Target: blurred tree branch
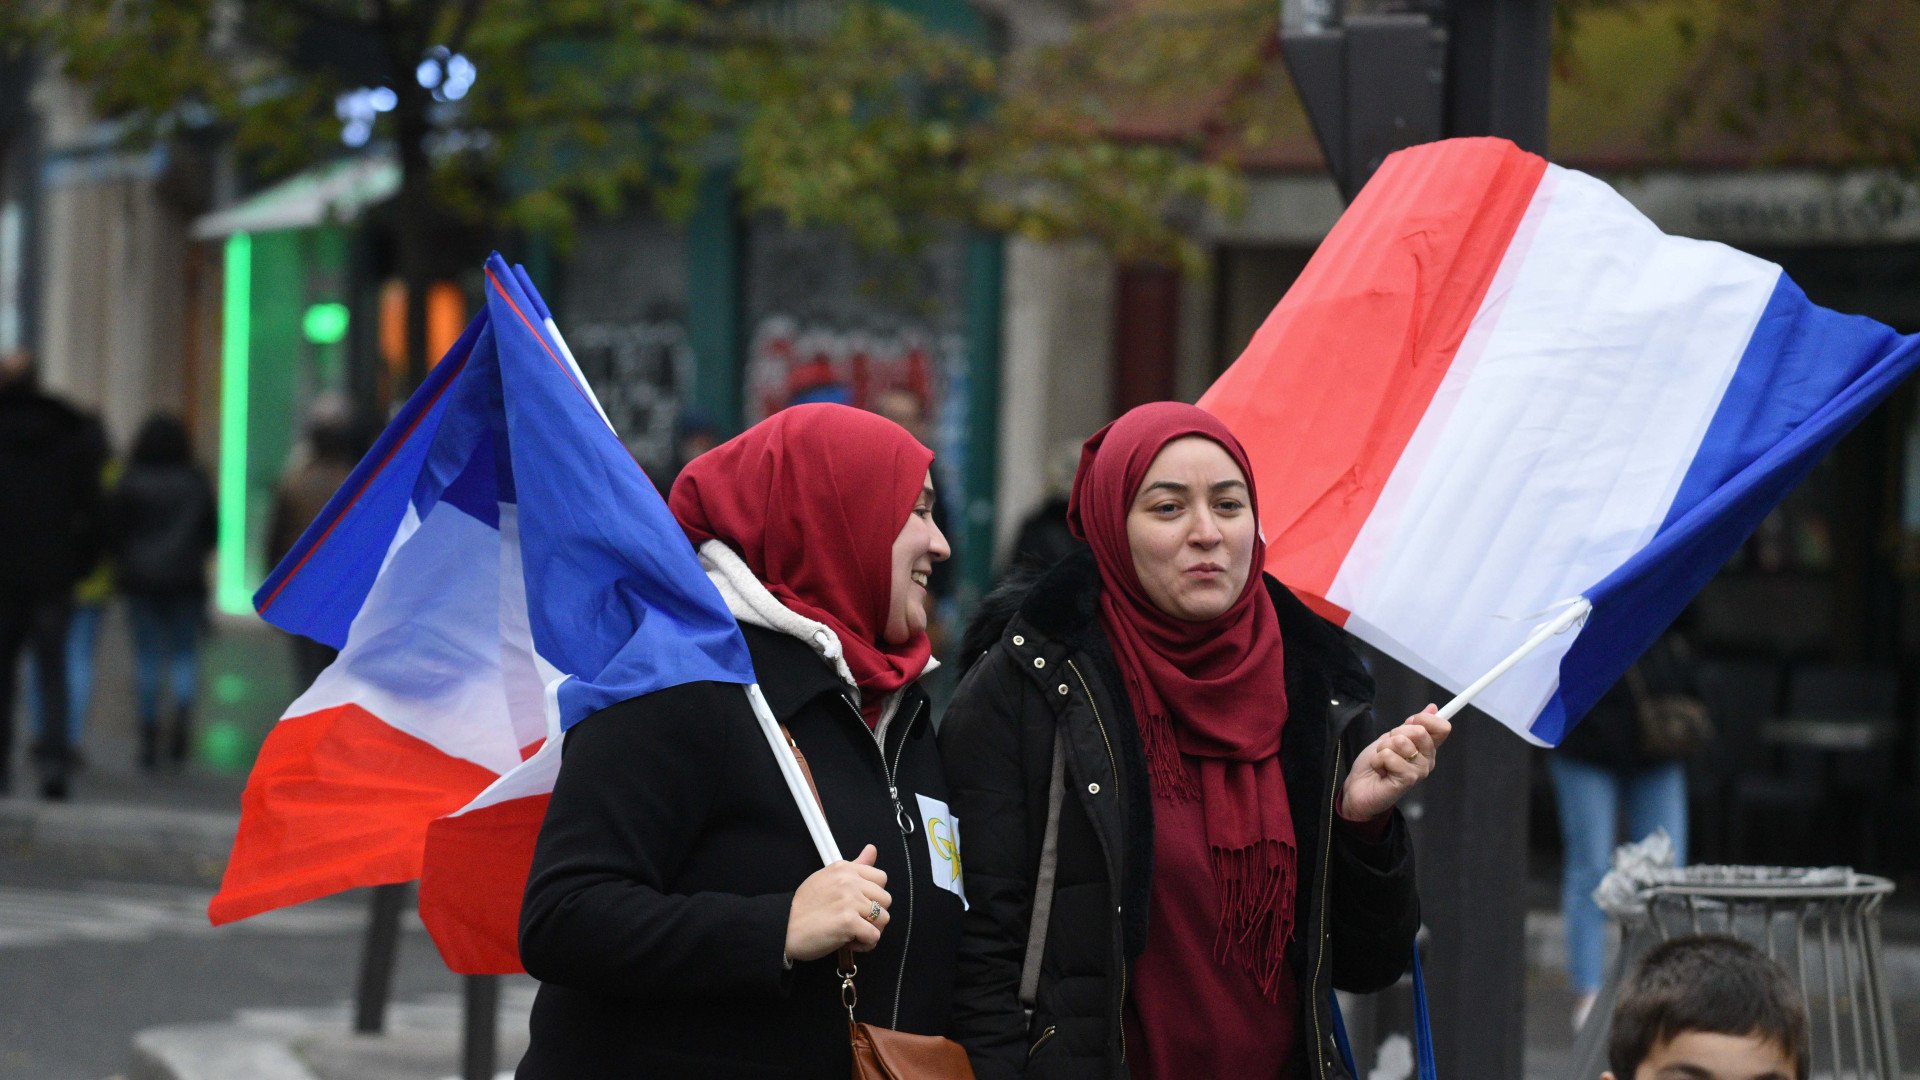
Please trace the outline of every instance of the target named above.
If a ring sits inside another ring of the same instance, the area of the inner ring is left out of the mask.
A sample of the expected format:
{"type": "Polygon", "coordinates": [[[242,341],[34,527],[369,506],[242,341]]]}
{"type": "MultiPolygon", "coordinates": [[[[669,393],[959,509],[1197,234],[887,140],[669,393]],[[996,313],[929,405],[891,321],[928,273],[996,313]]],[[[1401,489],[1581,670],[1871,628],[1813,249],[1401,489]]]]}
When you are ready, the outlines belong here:
{"type": "Polygon", "coordinates": [[[1127,257],[1198,259],[1178,220],[1194,206],[1231,207],[1239,190],[1231,164],[1202,160],[1200,143],[1136,146],[1112,133],[1099,112],[1028,92],[1031,80],[975,44],[942,34],[878,0],[844,0],[827,19],[798,20],[780,4],[745,0],[47,0],[57,17],[49,21],[70,74],[91,88],[98,109],[160,137],[186,120],[227,126],[248,163],[267,176],[290,172],[341,154],[339,96],[365,86],[391,89],[393,108],[375,118],[373,137],[396,147],[402,168],[402,229],[420,208],[439,208],[568,239],[584,212],[605,213],[636,200],[674,219],[689,214],[706,173],[732,163],[745,208],[782,213],[793,224],[843,226],[869,247],[908,249],[959,223],[1043,238],[1093,235],[1127,257]],[[462,54],[478,71],[470,91],[456,101],[439,100],[413,74],[429,55],[462,54]]]}
{"type": "Polygon", "coordinates": [[[1732,136],[1751,148],[1760,163],[1880,164],[1911,172],[1920,169],[1920,113],[1913,105],[1920,83],[1911,51],[1920,22],[1920,0],[1558,0],[1555,60],[1562,78],[1589,78],[1580,63],[1581,34],[1612,17],[1664,21],[1684,45],[1684,65],[1657,115],[1649,117],[1649,136],[1657,147],[1671,154],[1706,131],[1732,136]]]}

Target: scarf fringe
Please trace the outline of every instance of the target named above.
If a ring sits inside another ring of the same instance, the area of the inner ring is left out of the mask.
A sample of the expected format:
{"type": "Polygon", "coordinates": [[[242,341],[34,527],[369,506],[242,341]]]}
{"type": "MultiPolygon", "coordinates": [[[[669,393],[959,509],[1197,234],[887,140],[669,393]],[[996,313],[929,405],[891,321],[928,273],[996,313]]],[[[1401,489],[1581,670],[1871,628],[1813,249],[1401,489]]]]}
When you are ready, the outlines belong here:
{"type": "MultiPolygon", "coordinates": [[[[1145,722],[1139,725],[1143,753],[1147,761],[1150,786],[1155,795],[1181,804],[1201,801],[1202,793],[1198,783],[1184,763],[1171,717],[1149,710],[1143,710],[1145,722]]],[[[1151,700],[1136,683],[1134,690],[1136,700],[1151,700]]]]}
{"type": "Polygon", "coordinates": [[[1238,963],[1253,978],[1266,1001],[1276,1004],[1287,947],[1294,926],[1297,860],[1291,846],[1267,839],[1238,849],[1209,848],[1211,868],[1220,896],[1223,917],[1213,947],[1215,961],[1238,963]]]}

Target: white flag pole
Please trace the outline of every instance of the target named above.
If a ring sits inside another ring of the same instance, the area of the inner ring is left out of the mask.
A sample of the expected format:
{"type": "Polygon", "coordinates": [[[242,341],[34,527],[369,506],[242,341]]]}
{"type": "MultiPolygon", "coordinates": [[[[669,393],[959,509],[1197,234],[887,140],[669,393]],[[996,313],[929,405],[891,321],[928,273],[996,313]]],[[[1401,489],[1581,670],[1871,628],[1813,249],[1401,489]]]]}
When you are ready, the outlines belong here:
{"type": "Polygon", "coordinates": [[[761,728],[772,750],[777,763],[824,865],[843,861],[823,812],[799,767],[794,751],[788,744],[761,691],[757,684],[748,684],[745,689],[761,728]]]}
{"type": "Polygon", "coordinates": [[[1563,632],[1584,619],[1591,612],[1592,602],[1581,596],[1556,618],[1542,625],[1520,646],[1491,670],[1468,686],[1438,711],[1439,718],[1450,720],[1489,685],[1550,638],[1563,632]]]}
{"type": "Polygon", "coordinates": [[[550,317],[544,320],[544,325],[572,372],[578,384],[610,430],[618,434],[604,410],[561,334],[555,321],[550,317]]]}

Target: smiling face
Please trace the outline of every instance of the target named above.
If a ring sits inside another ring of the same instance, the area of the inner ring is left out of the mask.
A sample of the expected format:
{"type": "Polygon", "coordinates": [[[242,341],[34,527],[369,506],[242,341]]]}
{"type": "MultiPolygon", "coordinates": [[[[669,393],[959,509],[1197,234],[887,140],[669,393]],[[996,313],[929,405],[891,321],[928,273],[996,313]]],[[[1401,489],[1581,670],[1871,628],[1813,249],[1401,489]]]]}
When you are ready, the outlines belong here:
{"type": "Polygon", "coordinates": [[[933,519],[934,491],[929,471],[912,511],[892,545],[892,580],[889,612],[883,636],[886,643],[899,646],[928,628],[931,601],[927,586],[933,564],[951,556],[948,543],[933,519]]]}
{"type": "Polygon", "coordinates": [[[1225,613],[1241,595],[1249,575],[1258,527],[1244,474],[1222,446],[1208,438],[1189,436],[1170,441],[1152,460],[1127,516],[1127,534],[1135,572],[1148,599],[1164,613],[1189,622],[1205,622],[1225,613]]]}

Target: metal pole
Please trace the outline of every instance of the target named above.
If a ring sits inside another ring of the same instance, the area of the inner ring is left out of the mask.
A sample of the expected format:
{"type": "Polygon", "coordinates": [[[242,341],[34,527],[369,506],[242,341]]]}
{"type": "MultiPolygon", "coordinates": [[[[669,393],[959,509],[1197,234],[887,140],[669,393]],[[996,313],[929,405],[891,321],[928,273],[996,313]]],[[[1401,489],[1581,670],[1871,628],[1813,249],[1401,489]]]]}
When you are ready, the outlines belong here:
{"type": "Polygon", "coordinates": [[[1529,151],[1546,154],[1548,138],[1548,100],[1553,3],[1549,0],[1450,0],[1448,18],[1449,50],[1447,68],[1446,133],[1450,136],[1492,135],[1507,138],[1529,151]]]}
{"type": "MultiPolygon", "coordinates": [[[[1537,153],[1545,153],[1552,0],[1465,0],[1390,7],[1398,11],[1339,17],[1339,7],[1320,0],[1282,0],[1282,44],[1292,76],[1342,193],[1350,199],[1388,151],[1438,136],[1496,135],[1537,153]],[[1443,35],[1424,28],[1423,10],[1444,19],[1443,35]]],[[[1440,1073],[1449,1077],[1507,1077],[1523,1075],[1525,957],[1530,747],[1483,713],[1472,712],[1458,720],[1442,765],[1402,806],[1413,827],[1423,917],[1431,932],[1427,983],[1440,1073]]],[[[1380,684],[1375,711],[1394,720],[1443,695],[1397,662],[1374,667],[1380,684]]]]}
{"type": "MultiPolygon", "coordinates": [[[[1527,884],[1529,795],[1532,749],[1484,714],[1462,717],[1446,749],[1447,760],[1423,786],[1425,817],[1415,835],[1423,914],[1433,933],[1429,995],[1440,1075],[1454,1077],[1521,1076],[1524,1072],[1525,1024],[1525,925],[1527,884]]],[[[1504,137],[1533,152],[1546,153],[1552,0],[1452,0],[1447,15],[1448,45],[1444,131],[1447,136],[1491,135],[1504,137]]]]}
{"type": "Polygon", "coordinates": [[[370,898],[367,930],[364,938],[356,997],[354,1032],[361,1034],[377,1035],[384,1031],[386,1011],[391,992],[399,939],[399,921],[408,899],[411,886],[408,882],[375,886],[370,898]]]}
{"type": "Polygon", "coordinates": [[[496,1040],[500,996],[498,975],[470,975],[464,977],[464,1022],[462,1064],[462,1080],[494,1080],[497,1054],[496,1040]]]}

